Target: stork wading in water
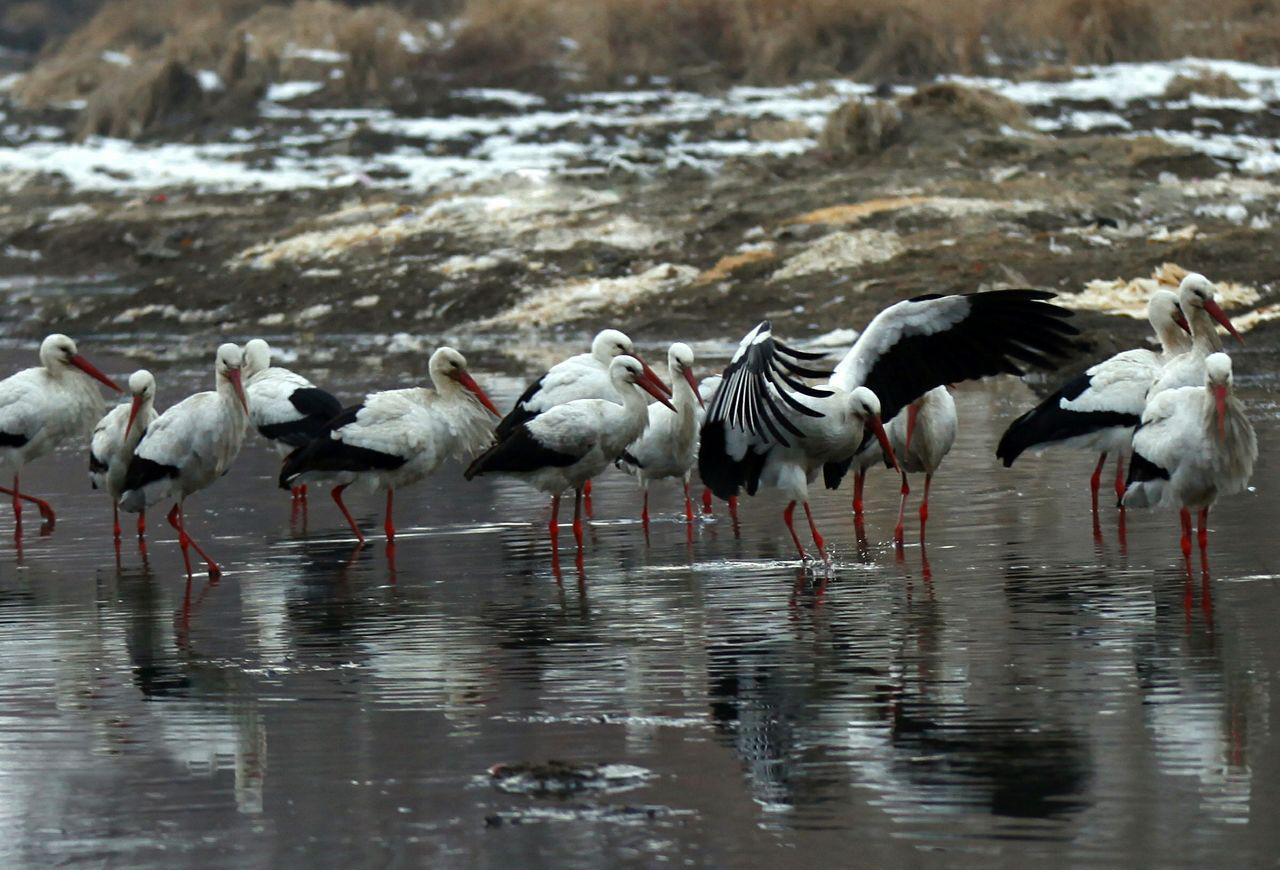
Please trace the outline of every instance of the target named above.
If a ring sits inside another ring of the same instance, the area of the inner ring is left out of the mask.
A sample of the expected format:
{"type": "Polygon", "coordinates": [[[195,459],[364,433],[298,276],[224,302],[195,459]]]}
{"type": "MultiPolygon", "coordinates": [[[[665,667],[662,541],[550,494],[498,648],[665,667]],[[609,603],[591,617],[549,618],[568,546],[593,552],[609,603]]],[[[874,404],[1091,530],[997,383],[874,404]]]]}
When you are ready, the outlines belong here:
{"type": "MultiPolygon", "coordinates": [[[[631,339],[618,329],[604,329],[592,341],[590,352],[576,355],[553,366],[526,389],[516,401],[512,410],[499,423],[494,434],[500,441],[517,427],[555,406],[580,399],[606,399],[616,402],[622,401],[612,382],[609,370],[612,360],[621,355],[631,356],[640,363],[647,378],[659,386],[668,398],[672,393],[637,352],[631,339]]],[[[585,484],[584,493],[589,499],[591,486],[589,479],[585,484]]]]}
{"type": "MultiPolygon", "coordinates": [[[[320,434],[333,419],[343,411],[343,405],[334,395],[316,386],[308,379],[286,368],[271,365],[271,348],[265,340],[253,339],[245,344],[245,392],[249,407],[250,422],[260,435],[274,446],[281,457],[285,457],[320,434]]],[[[293,487],[292,494],[295,504],[306,501],[306,485],[293,487]]]]}
{"type": "MultiPolygon", "coordinates": [[[[885,428],[903,478],[895,539],[900,545],[904,539],[905,507],[910,490],[905,481],[908,473],[925,473],[924,490],[919,510],[920,538],[923,543],[929,514],[928,503],[932,477],[952,448],[956,439],[958,424],[955,402],[948,387],[940,386],[928,391],[897,414],[885,428]]],[[[891,467],[890,459],[877,444],[872,443],[860,451],[855,461],[857,468],[855,475],[853,506],[856,522],[862,523],[864,483],[867,469],[881,461],[891,467]]]]}
{"type": "Polygon", "coordinates": [[[106,410],[97,381],[120,393],[119,387],[79,353],[75,342],[66,335],[52,334],[44,339],[39,350],[40,366],[19,371],[0,382],[0,472],[5,480],[12,474],[12,489],[0,485],[0,493],[11,496],[16,527],[21,527],[21,500],[34,503],[46,523],[53,524],[57,517],[48,502],[21,491],[19,477],[23,466],[52,452],[62,444],[87,438],[106,410]]]}
{"type": "Polygon", "coordinates": [[[127,512],[140,513],[153,504],[167,499],[173,503],[167,519],[177,532],[186,570],[191,575],[189,548],[193,547],[206,565],[210,576],[220,576],[221,568],[186,531],[183,507],[186,497],[209,486],[227,472],[241,450],[248,424],[248,404],[242,385],[243,351],[234,343],[223,343],[217,350],[215,358],[215,389],[190,396],[160,414],[143,435],[128,466],[119,503],[127,512]]]}
{"type": "MultiPolygon", "coordinates": [[[[809,367],[820,355],[797,351],[775,341],[767,321],[744,337],[707,412],[701,434],[699,469],[703,479],[720,499],[735,496],[743,489],[753,496],[762,484],[783,485],[795,498],[783,515],[797,552],[804,553],[790,521],[795,502],[806,495],[803,485],[820,467],[827,488],[837,489],[859,451],[874,437],[892,454],[879,417],[894,416],[934,387],[1001,373],[1022,374],[1022,365],[1050,366],[1051,358],[1069,351],[1076,330],[1064,321],[1071,313],[1049,302],[1054,294],[1031,290],[1001,290],[951,296],[926,295],[892,305],[876,316],[842,359],[824,387],[812,387],[798,379],[825,376],[825,372],[809,367]],[[815,427],[814,422],[834,413],[844,417],[815,427]]],[[[810,513],[811,531],[821,551],[820,539],[810,513]]]]}
{"type": "MultiPolygon", "coordinates": [[[[155,379],[149,371],[141,369],[132,373],[127,381],[132,401],[111,409],[99,422],[92,434],[90,441],[89,472],[92,487],[103,491],[111,498],[113,511],[113,537],[118,550],[121,533],[118,502],[123,492],[126,474],[137,447],[146,431],[158,417],[154,405],[156,389],[155,379]]],[[[140,544],[145,533],[145,510],[138,512],[137,533],[140,544]]]]}
{"type": "Polygon", "coordinates": [[[450,458],[467,459],[493,442],[493,421],[502,415],[468,371],[464,356],[452,347],[440,347],[431,355],[428,366],[432,389],[417,387],[384,391],[368,395],[363,402],[344,410],[305,446],[288,455],[278,479],[282,488],[294,488],[310,479],[343,480],[331,490],[333,498],[361,545],[366,539],[343,501],[342,494],[352,483],[387,492],[384,528],[389,546],[394,543],[396,532],[393,516],[393,492],[425,479],[450,458]]]}
{"type": "Polygon", "coordinates": [[[646,392],[672,412],[676,411],[656,377],[640,361],[629,355],[615,356],[609,365],[610,382],[621,403],[601,398],[579,399],[555,406],[512,428],[472,463],[463,476],[469,480],[481,474],[501,473],[521,479],[553,497],[549,530],[554,558],[557,551],[559,501],[563,492],[570,489],[575,491],[574,532],[580,558],[582,550],[581,508],[584,485],[619,458],[625,449],[642,435],[649,422],[646,392]]]}
{"type": "Polygon", "coordinates": [[[670,346],[668,354],[668,368],[672,382],[674,413],[661,403],[648,405],[648,424],[642,436],[625,449],[618,461],[618,466],[638,479],[643,494],[642,521],[647,527],[649,521],[648,498],[650,481],[674,477],[682,480],[684,493],[686,521],[692,522],[695,516],[689,489],[690,480],[697,460],[698,434],[702,401],[693,373],[694,355],[688,344],[678,342],[670,346]]]}
{"type": "Polygon", "coordinates": [[[1181,547],[1184,557],[1191,557],[1192,510],[1198,511],[1198,541],[1202,556],[1207,560],[1209,510],[1219,497],[1243,491],[1251,477],[1258,450],[1255,432],[1234,392],[1232,362],[1226,354],[1216,352],[1205,359],[1205,383],[1197,387],[1177,387],[1161,392],[1146,406],[1140,426],[1133,437],[1133,458],[1121,502],[1131,507],[1171,507],[1179,509],[1182,530],[1181,547]]]}
{"type": "Polygon", "coordinates": [[[1146,314],[1160,344],[1160,350],[1137,349],[1121,352],[1085,370],[1010,424],[1001,438],[995,454],[1009,468],[1024,451],[1059,446],[1084,449],[1100,454],[1090,482],[1093,511],[1096,519],[1102,471],[1108,455],[1116,454],[1115,490],[1118,499],[1124,490],[1124,461],[1151,388],[1168,362],[1191,349],[1190,327],[1180,308],[1178,295],[1161,289],[1149,299],[1146,314]]]}

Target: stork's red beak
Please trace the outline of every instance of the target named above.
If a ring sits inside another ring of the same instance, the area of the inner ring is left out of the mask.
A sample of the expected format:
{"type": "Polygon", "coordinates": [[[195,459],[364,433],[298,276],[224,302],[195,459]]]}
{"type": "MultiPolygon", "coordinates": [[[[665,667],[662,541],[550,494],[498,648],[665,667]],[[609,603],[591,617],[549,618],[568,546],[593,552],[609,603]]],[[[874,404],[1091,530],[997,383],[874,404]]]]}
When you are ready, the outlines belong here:
{"type": "Polygon", "coordinates": [[[144,397],[140,395],[134,395],[131,406],[125,432],[126,439],[129,434],[140,409],[144,402],[144,397]]]}
{"type": "Polygon", "coordinates": [[[1211,386],[1212,392],[1215,399],[1219,438],[1225,438],[1225,427],[1227,388],[1225,384],[1211,386]]]}
{"type": "Polygon", "coordinates": [[[1190,327],[1186,318],[1180,310],[1175,310],[1172,317],[1176,325],[1180,327],[1186,333],[1190,334],[1190,327]]]}
{"type": "Polygon", "coordinates": [[[908,408],[907,427],[904,448],[909,454],[910,445],[916,424],[919,412],[919,405],[913,402],[908,408]]]}
{"type": "Polygon", "coordinates": [[[118,393],[123,391],[119,386],[81,355],[75,354],[68,359],[69,363],[118,393]]]}
{"type": "Polygon", "coordinates": [[[667,396],[669,392],[664,385],[648,367],[644,365],[644,373],[635,383],[669,409],[675,412],[675,408],[667,396]]]}
{"type": "Polygon", "coordinates": [[[241,370],[238,368],[227,371],[227,376],[233,387],[246,413],[249,412],[247,400],[242,383],[241,370]]]}
{"type": "Polygon", "coordinates": [[[1204,302],[1204,309],[1233,336],[1241,343],[1244,344],[1244,339],[1232,324],[1230,320],[1218,304],[1213,299],[1209,299],[1204,302]]]}
{"type": "Polygon", "coordinates": [[[870,427],[878,440],[886,457],[887,457],[894,469],[899,469],[899,465],[879,416],[871,416],[866,420],[866,425],[870,427]]]}
{"type": "Polygon", "coordinates": [[[698,390],[697,384],[690,368],[683,369],[683,376],[691,388],[701,407],[705,408],[705,403],[698,390]]]}
{"type": "Polygon", "coordinates": [[[498,419],[503,416],[488,396],[469,373],[460,370],[454,374],[454,378],[462,386],[474,394],[478,401],[498,419]]]}
{"type": "Polygon", "coordinates": [[[643,358],[637,353],[633,351],[631,355],[640,363],[646,376],[651,379],[666,396],[670,397],[672,394],[671,390],[657,375],[643,358]]]}

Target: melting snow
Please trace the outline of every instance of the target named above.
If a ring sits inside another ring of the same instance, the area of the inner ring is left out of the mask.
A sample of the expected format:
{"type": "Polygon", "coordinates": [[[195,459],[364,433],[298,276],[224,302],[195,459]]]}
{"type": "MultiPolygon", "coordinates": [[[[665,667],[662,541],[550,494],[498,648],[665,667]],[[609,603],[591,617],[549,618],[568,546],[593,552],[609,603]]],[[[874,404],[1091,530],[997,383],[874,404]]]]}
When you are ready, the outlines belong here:
{"type": "Polygon", "coordinates": [[[661,264],[637,275],[616,278],[576,281],[536,291],[506,311],[477,323],[478,328],[497,327],[525,329],[550,325],[581,317],[607,307],[615,309],[633,305],[652,297],[666,294],[691,283],[698,275],[697,269],[687,265],[661,264]]]}

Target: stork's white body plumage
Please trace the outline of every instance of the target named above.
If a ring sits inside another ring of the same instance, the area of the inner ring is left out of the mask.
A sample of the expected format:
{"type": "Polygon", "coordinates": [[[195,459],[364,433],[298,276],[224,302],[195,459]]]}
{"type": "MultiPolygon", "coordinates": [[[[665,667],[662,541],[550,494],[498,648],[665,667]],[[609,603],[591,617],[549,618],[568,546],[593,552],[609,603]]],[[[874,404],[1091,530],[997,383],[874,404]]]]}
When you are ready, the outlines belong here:
{"type": "Polygon", "coordinates": [[[222,571],[186,533],[181,505],[188,496],[207,487],[226,473],[239,453],[247,431],[248,411],[241,381],[243,351],[234,344],[226,343],[218,348],[215,361],[215,389],[190,396],[161,413],[149,427],[137,446],[127,471],[119,504],[125,511],[140,512],[163,499],[174,502],[168,519],[178,532],[184,560],[188,559],[187,546],[194,545],[214,576],[222,571]]]}
{"type": "Polygon", "coordinates": [[[29,500],[36,504],[46,520],[54,520],[53,510],[43,501],[21,493],[18,483],[19,470],[26,464],[47,455],[63,444],[71,442],[83,443],[105,411],[105,404],[95,380],[119,391],[118,387],[79,355],[74,341],[65,335],[55,334],[47,337],[40,346],[40,366],[22,370],[0,382],[0,477],[14,476],[14,489],[0,487],[0,491],[13,496],[15,517],[20,515],[19,499],[29,500]]]}
{"type": "Polygon", "coordinates": [[[287,368],[271,365],[271,350],[267,342],[254,338],[245,345],[245,393],[248,401],[250,423],[259,434],[271,444],[282,457],[305,444],[322,430],[326,424],[342,411],[342,405],[335,397],[318,387],[307,378],[287,368]]]}
{"type": "MultiPolygon", "coordinates": [[[[115,539],[120,537],[118,506],[128,468],[136,449],[148,427],[152,425],[158,416],[154,406],[155,384],[153,376],[147,370],[137,370],[129,377],[129,386],[132,397],[130,402],[117,405],[106,413],[95,428],[90,439],[89,475],[92,487],[106,492],[112,501],[115,539]]],[[[145,529],[144,512],[139,512],[138,532],[141,537],[145,529]]]]}
{"type": "Polygon", "coordinates": [[[394,540],[395,530],[392,518],[393,491],[417,483],[437,470],[449,458],[464,459],[475,454],[493,442],[493,419],[499,416],[496,408],[467,372],[465,358],[453,348],[441,347],[432,356],[428,366],[433,389],[417,387],[383,391],[368,395],[362,403],[339,414],[310,443],[287,458],[279,482],[286,489],[314,479],[338,480],[332,495],[360,541],[365,538],[342,501],[342,491],[351,483],[388,493],[385,529],[389,540],[394,540]]]}
{"type": "Polygon", "coordinates": [[[1201,549],[1205,549],[1207,511],[1219,497],[1243,491],[1249,482],[1257,455],[1256,434],[1232,388],[1232,368],[1230,358],[1220,353],[1207,357],[1205,384],[1197,387],[1179,387],[1161,392],[1149,402],[1133,441],[1134,459],[1122,500],[1127,507],[1175,507],[1182,511],[1184,552],[1190,553],[1190,510],[1200,511],[1201,549]]]}
{"type": "Polygon", "coordinates": [[[648,405],[648,423],[642,435],[626,448],[618,463],[619,467],[636,477],[643,492],[642,520],[648,523],[648,486],[651,481],[676,477],[683,481],[687,521],[693,519],[693,508],[688,486],[697,460],[698,431],[702,415],[701,399],[692,375],[693,353],[687,344],[677,343],[671,346],[668,355],[668,368],[672,383],[674,412],[659,402],[648,405]]]}

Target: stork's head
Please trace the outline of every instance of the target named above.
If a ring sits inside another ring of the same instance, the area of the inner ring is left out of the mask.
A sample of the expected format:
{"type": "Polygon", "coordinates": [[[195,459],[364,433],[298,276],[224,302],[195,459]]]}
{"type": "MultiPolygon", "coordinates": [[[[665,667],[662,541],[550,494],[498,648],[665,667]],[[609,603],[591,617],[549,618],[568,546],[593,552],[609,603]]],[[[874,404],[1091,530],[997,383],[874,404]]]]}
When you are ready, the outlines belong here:
{"type": "Polygon", "coordinates": [[[78,353],[76,342],[64,334],[51,334],[45,338],[40,347],[39,355],[42,366],[48,370],[56,372],[65,371],[67,367],[73,367],[81,371],[117,392],[122,392],[119,386],[78,353]]]}
{"type": "Polygon", "coordinates": [[[247,399],[243,390],[242,373],[245,362],[245,355],[243,350],[234,343],[225,343],[220,345],[216,353],[216,376],[219,382],[224,380],[230,384],[242,406],[247,414],[248,410],[247,399]]]}
{"type": "Polygon", "coordinates": [[[126,437],[130,434],[137,416],[143,407],[154,401],[155,391],[155,380],[152,374],[144,369],[139,369],[131,374],[128,381],[129,390],[132,397],[132,402],[125,432],[126,437]]]}
{"type": "Polygon", "coordinates": [[[1215,300],[1215,287],[1205,276],[1198,273],[1189,273],[1180,281],[1178,297],[1181,308],[1189,321],[1194,319],[1194,313],[1202,309],[1242,343],[1243,339],[1215,300]]]}
{"type": "Polygon", "coordinates": [[[624,355],[616,357],[611,363],[609,371],[611,380],[619,392],[633,385],[644,390],[668,408],[675,411],[662,384],[644,363],[632,356],[624,355]]]}
{"type": "Polygon", "coordinates": [[[866,387],[857,387],[848,394],[848,412],[855,419],[860,420],[865,428],[870,428],[879,442],[885,455],[893,467],[897,468],[898,464],[881,419],[881,403],[873,391],[866,387]]]}
{"type": "Polygon", "coordinates": [[[1157,290],[1149,300],[1147,308],[1147,317],[1154,330],[1159,334],[1163,335],[1170,326],[1174,325],[1189,333],[1190,329],[1189,325],[1179,306],[1179,299],[1178,295],[1168,290],[1157,290]]]}
{"type": "Polygon", "coordinates": [[[693,375],[694,353],[687,343],[677,342],[671,345],[668,352],[668,368],[673,384],[677,378],[683,378],[688,384],[700,405],[706,405],[698,390],[697,383],[693,375]]]}
{"type": "Polygon", "coordinates": [[[604,365],[608,365],[615,357],[625,354],[634,356],[634,347],[630,338],[619,330],[611,329],[605,329],[598,333],[593,340],[591,348],[592,355],[604,365]]]}
{"type": "Polygon", "coordinates": [[[1225,437],[1226,403],[1233,380],[1232,363],[1230,357],[1224,353],[1215,353],[1208,356],[1205,361],[1206,379],[1206,389],[1212,396],[1214,401],[1219,437],[1225,437]]]}
{"type": "Polygon", "coordinates": [[[468,372],[465,357],[458,351],[451,347],[444,346],[435,351],[429,361],[429,371],[433,382],[440,390],[448,381],[453,381],[472,394],[479,403],[496,417],[501,418],[502,414],[483,390],[468,372]]]}
{"type": "Polygon", "coordinates": [[[268,368],[271,362],[271,349],[268,343],[262,339],[252,339],[244,346],[244,353],[243,376],[247,379],[268,368]]]}

